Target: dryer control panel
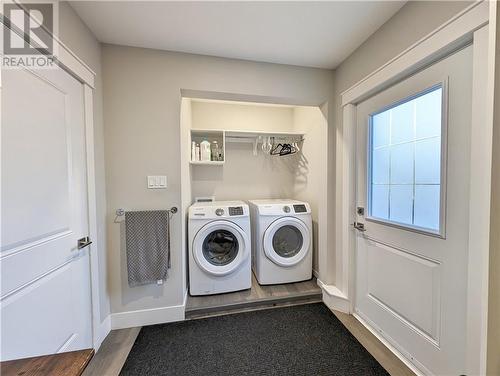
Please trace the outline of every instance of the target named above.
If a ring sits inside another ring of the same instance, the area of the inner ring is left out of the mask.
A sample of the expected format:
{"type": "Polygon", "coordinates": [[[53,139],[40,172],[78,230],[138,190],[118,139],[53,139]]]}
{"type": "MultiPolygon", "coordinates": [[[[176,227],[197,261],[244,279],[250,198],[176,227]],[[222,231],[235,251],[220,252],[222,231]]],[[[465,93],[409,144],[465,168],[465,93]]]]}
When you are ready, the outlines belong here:
{"type": "Polygon", "coordinates": [[[235,207],[229,207],[228,209],[230,217],[231,216],[236,216],[243,215],[244,213],[243,208],[242,206],[239,206],[235,207]]]}
{"type": "Polygon", "coordinates": [[[285,200],[272,199],[268,200],[251,200],[249,203],[255,207],[259,215],[280,216],[309,215],[311,212],[310,205],[306,202],[294,200],[285,200]]]}
{"type": "Polygon", "coordinates": [[[294,204],[293,206],[295,214],[296,213],[306,213],[307,211],[306,205],[302,204],[294,204]]]}

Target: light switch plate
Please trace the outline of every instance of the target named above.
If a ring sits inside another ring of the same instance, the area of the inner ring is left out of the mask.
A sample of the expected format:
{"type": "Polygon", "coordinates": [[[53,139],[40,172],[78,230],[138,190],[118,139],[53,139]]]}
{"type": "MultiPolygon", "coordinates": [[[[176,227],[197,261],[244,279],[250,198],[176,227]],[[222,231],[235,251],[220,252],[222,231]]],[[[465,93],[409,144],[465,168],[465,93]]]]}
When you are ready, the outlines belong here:
{"type": "Polygon", "coordinates": [[[161,175],[156,176],[147,176],[147,185],[148,189],[166,189],[167,187],[167,177],[163,175],[161,175]]]}

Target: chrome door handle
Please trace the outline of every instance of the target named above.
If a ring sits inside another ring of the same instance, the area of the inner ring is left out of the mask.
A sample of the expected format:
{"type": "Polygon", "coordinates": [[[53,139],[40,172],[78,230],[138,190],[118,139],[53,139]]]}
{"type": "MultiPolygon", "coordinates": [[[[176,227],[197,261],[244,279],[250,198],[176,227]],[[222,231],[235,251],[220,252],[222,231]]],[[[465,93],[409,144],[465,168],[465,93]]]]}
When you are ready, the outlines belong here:
{"type": "Polygon", "coordinates": [[[85,236],[85,237],[78,239],[77,244],[77,248],[80,249],[84,248],[90,245],[92,242],[88,236],[85,236]]]}
{"type": "Polygon", "coordinates": [[[362,223],[358,222],[354,222],[353,225],[353,227],[357,230],[361,232],[365,232],[366,230],[365,225],[362,223]]]}

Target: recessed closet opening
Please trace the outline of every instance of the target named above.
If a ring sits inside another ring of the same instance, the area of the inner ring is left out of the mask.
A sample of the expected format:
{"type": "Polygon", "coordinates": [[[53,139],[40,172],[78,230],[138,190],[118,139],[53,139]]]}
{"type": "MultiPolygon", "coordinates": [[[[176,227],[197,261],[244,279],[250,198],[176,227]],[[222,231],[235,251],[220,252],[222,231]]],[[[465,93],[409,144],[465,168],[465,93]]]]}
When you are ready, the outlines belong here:
{"type": "Polygon", "coordinates": [[[318,261],[320,253],[326,255],[327,209],[327,171],[328,149],[327,118],[319,106],[310,106],[189,98],[182,98],[181,113],[181,131],[183,216],[186,216],[189,206],[198,200],[212,199],[216,201],[222,201],[266,199],[292,199],[306,202],[310,205],[313,224],[313,275],[318,276],[318,261]],[[207,141],[219,151],[208,160],[200,157],[204,150],[198,150],[202,141],[207,141]]]}

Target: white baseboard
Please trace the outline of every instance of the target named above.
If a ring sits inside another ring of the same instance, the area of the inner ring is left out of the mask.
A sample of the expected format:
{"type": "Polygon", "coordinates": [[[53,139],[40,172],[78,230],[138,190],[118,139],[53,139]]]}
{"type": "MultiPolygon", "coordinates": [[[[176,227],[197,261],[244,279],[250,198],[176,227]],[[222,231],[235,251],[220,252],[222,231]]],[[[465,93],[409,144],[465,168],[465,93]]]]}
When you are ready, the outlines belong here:
{"type": "Polygon", "coordinates": [[[115,313],[111,314],[111,329],[119,329],[144,326],[185,320],[185,309],[187,294],[184,299],[183,304],[175,306],[157,308],[132,311],[115,313]]]}
{"type": "Polygon", "coordinates": [[[317,284],[321,287],[323,294],[323,301],[330,309],[339,311],[350,314],[351,306],[349,299],[334,285],[328,285],[324,284],[321,280],[317,279],[317,284]]]}
{"type": "Polygon", "coordinates": [[[102,343],[109,333],[110,333],[111,329],[111,315],[108,315],[99,325],[98,330],[97,328],[96,338],[94,338],[94,349],[96,353],[99,349],[102,343]]]}

